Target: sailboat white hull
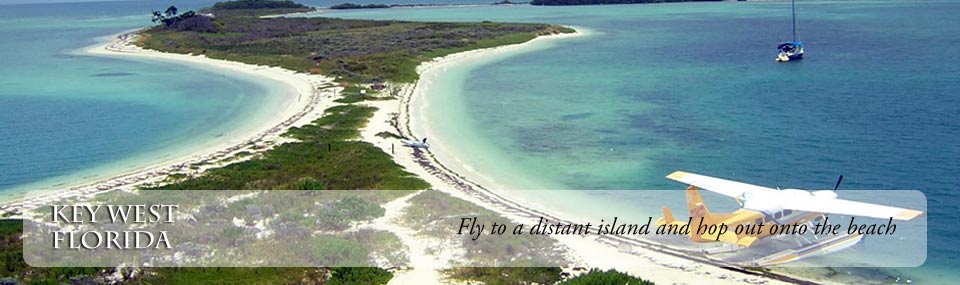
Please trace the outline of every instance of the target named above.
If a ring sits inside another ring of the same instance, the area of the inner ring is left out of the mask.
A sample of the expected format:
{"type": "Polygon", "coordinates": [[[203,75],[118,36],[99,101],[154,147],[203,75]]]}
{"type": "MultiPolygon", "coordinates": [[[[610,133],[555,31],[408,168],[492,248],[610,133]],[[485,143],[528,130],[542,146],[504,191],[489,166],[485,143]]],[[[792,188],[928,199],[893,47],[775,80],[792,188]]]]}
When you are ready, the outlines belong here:
{"type": "Polygon", "coordinates": [[[792,42],[786,42],[782,43],[777,47],[779,51],[778,55],[775,60],[777,62],[787,62],[802,59],[804,54],[804,48],[802,43],[797,39],[796,12],[795,0],[791,1],[792,18],[793,38],[792,42]]]}
{"type": "Polygon", "coordinates": [[[792,61],[799,60],[803,58],[803,52],[801,51],[802,52],[792,53],[787,53],[781,52],[774,61],[781,62],[787,62],[792,61]]]}

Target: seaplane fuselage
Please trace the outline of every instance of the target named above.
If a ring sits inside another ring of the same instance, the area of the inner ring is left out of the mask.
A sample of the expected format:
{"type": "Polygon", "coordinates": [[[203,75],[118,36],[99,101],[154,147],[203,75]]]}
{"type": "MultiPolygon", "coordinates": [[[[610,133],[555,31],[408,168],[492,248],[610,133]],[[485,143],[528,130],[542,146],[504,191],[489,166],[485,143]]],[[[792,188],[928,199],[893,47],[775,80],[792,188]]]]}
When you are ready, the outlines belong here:
{"type": "Polygon", "coordinates": [[[423,138],[422,141],[412,140],[407,139],[401,140],[401,142],[404,146],[414,148],[429,148],[431,144],[427,143],[427,138],[423,138]]]}
{"type": "Polygon", "coordinates": [[[690,218],[685,221],[677,221],[667,207],[663,208],[664,216],[658,220],[658,225],[671,225],[675,229],[687,224],[690,240],[694,242],[723,242],[744,247],[748,247],[758,240],[769,236],[791,234],[801,234],[808,231],[816,220],[824,218],[826,214],[835,214],[908,221],[924,214],[920,211],[842,199],[838,198],[837,190],[843,177],[840,176],[833,190],[823,190],[811,191],[796,189],[776,189],[680,171],[676,171],[666,177],[690,185],[686,191],[688,213],[690,218]],[[730,213],[711,213],[700,195],[698,188],[731,197],[740,205],[740,209],[730,213]]]}
{"type": "MultiPolygon", "coordinates": [[[[689,239],[694,242],[724,242],[744,247],[748,247],[758,240],[768,236],[784,234],[796,233],[798,228],[823,217],[823,214],[770,207],[763,209],[751,209],[744,207],[730,213],[714,213],[710,212],[695,186],[690,186],[686,191],[688,211],[688,221],[676,221],[668,208],[663,208],[664,216],[657,221],[658,225],[669,224],[680,226],[689,224],[690,230],[689,239]]],[[[742,205],[744,200],[737,199],[742,205]]]]}

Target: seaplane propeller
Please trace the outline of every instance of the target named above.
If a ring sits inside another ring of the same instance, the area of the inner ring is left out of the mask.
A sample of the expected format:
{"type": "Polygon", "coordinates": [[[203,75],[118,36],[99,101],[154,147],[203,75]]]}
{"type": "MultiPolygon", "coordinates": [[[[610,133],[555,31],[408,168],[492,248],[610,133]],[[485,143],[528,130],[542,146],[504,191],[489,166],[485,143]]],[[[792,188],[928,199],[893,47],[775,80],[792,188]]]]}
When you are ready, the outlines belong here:
{"type": "Polygon", "coordinates": [[[833,191],[836,192],[837,192],[842,181],[844,177],[843,175],[839,175],[834,188],[833,191]]]}
{"type": "MultiPolygon", "coordinates": [[[[839,175],[837,181],[833,190],[834,193],[836,194],[838,191],[840,185],[844,177],[843,175],[839,175]]],[[[841,218],[845,218],[846,217],[841,215],[841,218]]]]}

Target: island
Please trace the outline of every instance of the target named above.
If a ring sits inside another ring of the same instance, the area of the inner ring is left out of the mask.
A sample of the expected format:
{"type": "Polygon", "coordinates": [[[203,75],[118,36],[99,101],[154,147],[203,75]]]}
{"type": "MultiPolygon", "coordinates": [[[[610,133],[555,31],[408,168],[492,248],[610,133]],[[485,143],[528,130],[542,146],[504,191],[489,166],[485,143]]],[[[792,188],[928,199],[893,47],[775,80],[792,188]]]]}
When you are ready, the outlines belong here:
{"type": "Polygon", "coordinates": [[[636,4],[659,3],[684,2],[708,2],[725,1],[723,0],[532,0],[529,4],[539,6],[558,6],[581,5],[596,5],[619,4],[636,4]]]}
{"type": "MultiPolygon", "coordinates": [[[[149,172],[162,174],[156,178],[97,183],[95,189],[110,190],[121,185],[154,190],[194,189],[283,189],[306,190],[347,189],[393,189],[418,190],[432,188],[429,183],[396,162],[393,157],[360,133],[379,110],[374,102],[399,101],[396,86],[418,81],[417,66],[440,57],[461,52],[524,43],[541,36],[576,32],[571,28],[545,24],[456,23],[356,20],[320,18],[276,17],[283,14],[311,12],[315,9],[291,1],[240,0],[216,3],[211,8],[182,12],[173,6],[152,14],[155,26],[120,36],[96,50],[101,52],[179,59],[186,55],[191,61],[205,62],[213,66],[230,64],[210,61],[217,59],[246,64],[256,72],[269,65],[304,74],[315,74],[330,77],[326,83],[301,90],[322,103],[304,106],[329,106],[319,118],[302,125],[285,124],[279,142],[252,142],[201,160],[149,172]],[[317,99],[322,92],[335,95],[333,102],[317,99]]],[[[13,211],[5,213],[0,225],[1,260],[0,282],[55,283],[122,283],[176,284],[204,282],[270,284],[308,283],[313,284],[384,284],[393,279],[396,271],[373,267],[312,268],[150,268],[128,267],[106,268],[33,268],[24,263],[21,241],[22,225],[13,211]]],[[[448,278],[470,282],[483,281],[501,284],[536,283],[587,284],[610,281],[634,284],[652,284],[636,277],[611,270],[588,270],[571,279],[558,267],[464,267],[443,272],[448,278]]],[[[440,192],[428,191],[411,199],[412,203],[455,205],[460,210],[502,220],[504,216],[440,192]]],[[[338,204],[342,211],[364,213],[341,221],[345,224],[385,213],[369,201],[352,201],[338,204]]],[[[439,219],[441,213],[424,204],[409,206],[407,217],[413,222],[425,223],[427,219],[439,219]]],[[[404,136],[398,131],[376,133],[377,139],[396,140],[404,136]]],[[[352,246],[351,258],[367,258],[368,250],[352,246]]],[[[502,246],[492,240],[471,246],[502,246]]],[[[350,241],[338,240],[337,247],[351,248],[350,241]]]]}
{"type": "MultiPolygon", "coordinates": [[[[367,198],[320,200],[304,199],[298,202],[336,213],[333,227],[302,251],[334,252],[345,260],[365,261],[377,253],[403,251],[410,256],[410,266],[338,267],[198,268],[166,268],[123,266],[113,268],[29,267],[23,259],[22,225],[15,211],[8,211],[0,222],[0,276],[13,276],[0,282],[35,283],[116,283],[177,284],[200,283],[249,284],[435,284],[451,282],[497,284],[654,284],[637,275],[649,274],[659,281],[680,280],[693,274],[686,269],[695,267],[726,285],[762,275],[762,281],[794,281],[766,272],[724,267],[647,247],[642,243],[631,244],[639,253],[619,250],[620,241],[542,236],[528,240],[489,238],[474,240],[423,226],[432,223],[459,223],[462,216],[470,215],[504,224],[548,212],[483,187],[443,164],[426,149],[405,146],[404,141],[419,140],[411,125],[411,102],[431,83],[421,78],[438,78],[447,68],[465,61],[514,52],[536,43],[585,35],[581,30],[550,24],[478,22],[459,23],[340,19],[311,16],[315,9],[290,1],[244,0],[215,3],[211,8],[182,12],[174,6],[153,13],[154,26],[122,34],[86,51],[94,55],[171,61],[282,82],[289,110],[276,110],[277,121],[235,145],[154,168],[150,168],[78,187],[62,195],[93,195],[121,189],[161,190],[176,196],[178,190],[397,190],[367,198]],[[499,267],[471,266],[470,259],[453,256],[440,265],[466,265],[434,270],[439,252],[492,253],[486,261],[499,267]],[[616,265],[643,264],[643,273],[611,270],[611,259],[616,265]],[[576,266],[530,266],[530,260],[558,261],[576,266]],[[382,242],[379,248],[362,247],[358,240],[382,242]],[[377,231],[356,228],[361,223],[373,224],[377,231]],[[390,222],[377,225],[370,220],[391,217],[390,222]],[[519,261],[516,256],[532,257],[519,261]]],[[[279,223],[284,229],[302,231],[314,225],[307,215],[284,215],[295,222],[279,223]]],[[[247,229],[238,226],[219,229],[219,235],[235,235],[247,229]]]]}
{"type": "Polygon", "coordinates": [[[370,4],[362,5],[364,4],[345,3],[334,5],[329,7],[329,9],[370,9],[387,8],[391,8],[391,5],[381,4],[370,4]]]}

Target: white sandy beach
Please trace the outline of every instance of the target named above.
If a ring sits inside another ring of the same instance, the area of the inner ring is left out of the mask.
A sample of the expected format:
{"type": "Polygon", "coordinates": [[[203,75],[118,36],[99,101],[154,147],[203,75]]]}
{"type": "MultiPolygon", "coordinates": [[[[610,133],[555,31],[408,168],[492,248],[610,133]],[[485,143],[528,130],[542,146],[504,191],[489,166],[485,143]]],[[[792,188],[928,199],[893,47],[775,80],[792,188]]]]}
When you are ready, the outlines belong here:
{"type": "MultiPolygon", "coordinates": [[[[428,92],[431,83],[442,79],[443,73],[452,66],[489,57],[495,57],[526,51],[531,45],[540,41],[553,41],[585,35],[582,31],[574,34],[542,36],[526,43],[458,53],[424,63],[417,68],[422,80],[412,85],[403,85],[400,100],[366,102],[372,106],[377,106],[378,110],[362,133],[364,140],[373,143],[389,154],[393,148],[395,160],[408,170],[423,178],[437,189],[499,213],[517,222],[528,222],[542,216],[552,217],[551,220],[586,222],[582,217],[566,217],[559,211],[552,211],[541,205],[523,199],[507,191],[497,191],[502,185],[492,184],[494,180],[464,166],[455,154],[434,146],[426,150],[401,147],[396,140],[377,137],[377,133],[385,131],[397,133],[409,138],[434,137],[423,111],[429,103],[428,92]],[[399,126],[392,126],[389,122],[394,113],[399,115],[399,126]]],[[[724,269],[718,266],[679,257],[650,249],[646,243],[626,239],[571,236],[559,236],[558,241],[572,251],[568,254],[579,262],[581,266],[589,268],[614,269],[627,272],[659,284],[790,284],[781,281],[724,269]]],[[[429,280],[441,275],[435,273],[437,267],[450,263],[439,256],[411,257],[418,260],[428,260],[440,266],[417,268],[404,272],[398,272],[390,284],[421,284],[443,282],[443,280],[429,280]]]]}
{"type": "MultiPolygon", "coordinates": [[[[461,166],[454,153],[435,152],[437,148],[426,150],[402,147],[396,139],[377,137],[377,133],[388,131],[412,138],[430,135],[427,119],[417,116],[429,101],[426,91],[433,80],[441,80],[445,68],[483,57],[495,57],[522,51],[536,42],[560,40],[584,35],[578,33],[539,37],[527,43],[459,53],[422,64],[417,70],[425,80],[401,86],[400,100],[367,101],[363,103],[379,108],[362,132],[362,139],[372,143],[388,153],[393,153],[396,162],[428,182],[436,189],[494,211],[516,221],[527,221],[542,216],[555,220],[580,222],[582,218],[565,216],[561,213],[521,199],[492,184],[492,180],[461,166]],[[399,125],[390,124],[393,115],[398,114],[399,125]]],[[[128,44],[134,39],[125,33],[110,42],[86,49],[88,53],[106,56],[137,57],[193,64],[234,73],[241,73],[287,83],[287,103],[282,110],[270,110],[276,114],[271,120],[260,122],[219,143],[205,146],[190,155],[157,162],[152,166],[131,171],[109,179],[78,185],[56,195],[86,195],[114,189],[128,189],[138,185],[161,181],[171,173],[196,174],[241,151],[261,151],[269,148],[268,142],[282,142],[278,136],[291,127],[305,124],[320,116],[324,108],[332,105],[339,89],[320,90],[321,84],[331,82],[331,78],[297,73],[279,68],[265,67],[189,55],[170,54],[141,49],[128,44]],[[203,168],[192,170],[188,165],[207,161],[203,168]]],[[[703,261],[685,258],[640,241],[611,237],[603,238],[572,236],[561,236],[557,240],[570,250],[569,255],[581,266],[589,268],[616,269],[662,284],[789,284],[785,282],[729,270],[703,261]]],[[[396,272],[391,284],[440,284],[448,281],[437,271],[445,264],[452,264],[451,255],[439,255],[423,249],[437,246],[432,241],[419,238],[407,229],[391,224],[390,220],[399,217],[405,207],[408,196],[385,205],[387,212],[383,218],[373,221],[374,226],[392,231],[405,243],[414,268],[396,272]]],[[[24,201],[24,208],[47,201],[41,197],[24,201]]]]}

